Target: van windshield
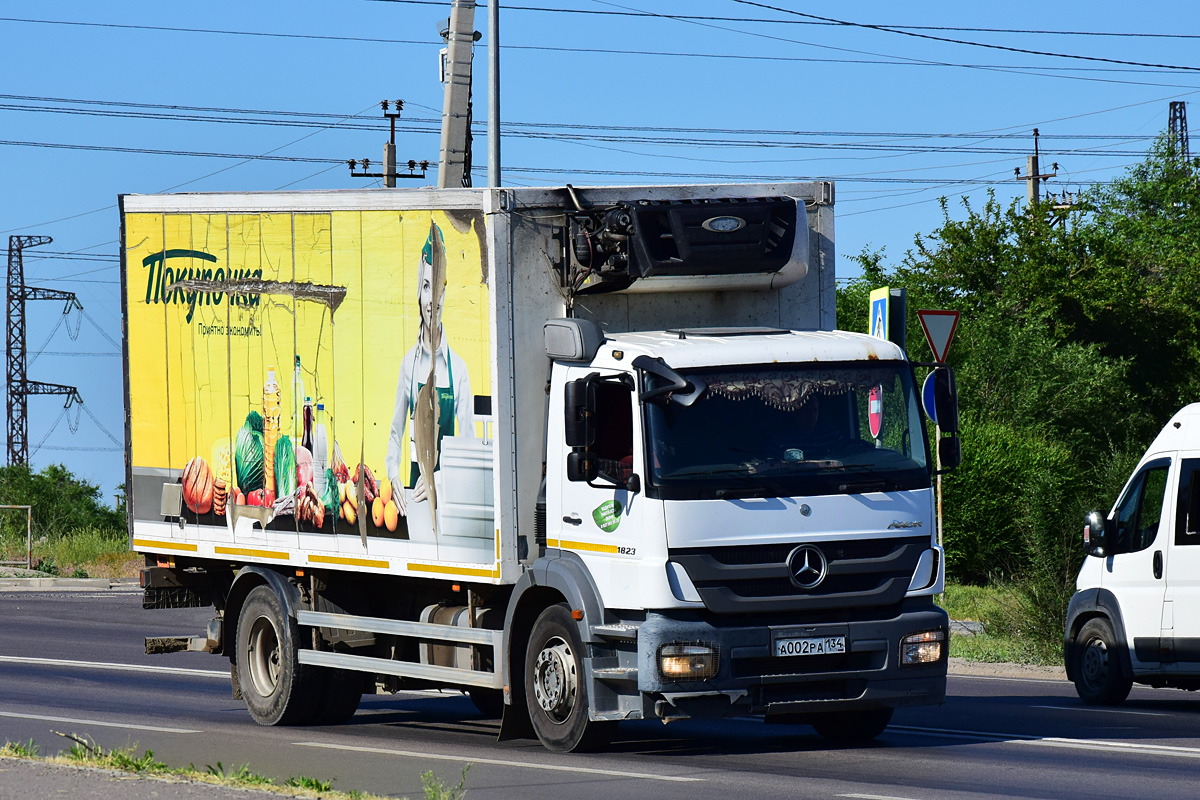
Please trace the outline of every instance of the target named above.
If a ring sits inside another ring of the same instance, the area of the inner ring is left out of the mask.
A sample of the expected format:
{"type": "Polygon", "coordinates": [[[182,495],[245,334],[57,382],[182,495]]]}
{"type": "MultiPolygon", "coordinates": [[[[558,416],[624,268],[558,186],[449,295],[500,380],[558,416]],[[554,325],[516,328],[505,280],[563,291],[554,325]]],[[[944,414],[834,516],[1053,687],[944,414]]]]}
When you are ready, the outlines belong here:
{"type": "MultiPolygon", "coordinates": [[[[821,495],[929,488],[930,480],[924,427],[908,363],[879,361],[681,371],[684,377],[701,379],[708,389],[691,405],[645,403],[650,483],[665,499],[821,495]]],[[[665,383],[656,375],[644,375],[649,390],[665,383]]]]}

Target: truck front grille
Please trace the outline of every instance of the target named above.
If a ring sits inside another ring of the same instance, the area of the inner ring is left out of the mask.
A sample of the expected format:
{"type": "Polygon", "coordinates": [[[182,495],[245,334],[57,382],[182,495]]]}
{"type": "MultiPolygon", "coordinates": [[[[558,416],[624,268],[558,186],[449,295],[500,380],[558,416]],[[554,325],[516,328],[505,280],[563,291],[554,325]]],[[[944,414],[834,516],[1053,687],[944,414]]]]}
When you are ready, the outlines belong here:
{"type": "Polygon", "coordinates": [[[787,559],[800,543],[701,549],[672,550],[669,557],[686,570],[707,608],[716,613],[756,613],[884,606],[899,603],[904,597],[920,555],[931,546],[928,536],[884,539],[854,540],[809,543],[821,552],[827,566],[825,578],[813,588],[801,588],[792,579],[787,559]]]}

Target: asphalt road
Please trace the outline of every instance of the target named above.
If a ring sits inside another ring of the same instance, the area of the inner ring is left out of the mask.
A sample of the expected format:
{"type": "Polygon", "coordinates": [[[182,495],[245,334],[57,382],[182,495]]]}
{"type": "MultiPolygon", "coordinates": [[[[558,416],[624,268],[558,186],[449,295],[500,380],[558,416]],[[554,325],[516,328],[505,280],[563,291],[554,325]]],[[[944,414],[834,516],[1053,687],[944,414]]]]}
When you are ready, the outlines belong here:
{"type": "Polygon", "coordinates": [[[352,722],[337,727],[265,728],[257,726],[230,692],[226,660],[203,654],[144,655],[144,636],[200,633],[212,609],[143,612],[136,591],[0,594],[0,741],[36,741],[45,752],[68,748],[53,731],[86,735],[106,748],[136,743],[170,765],[249,765],[254,772],[280,778],[305,775],[332,781],[337,788],[416,798],[422,796],[420,774],[430,769],[452,785],[468,763],[467,787],[472,800],[570,796],[572,800],[634,796],[729,800],[733,796],[921,800],[960,798],[1194,798],[1200,794],[1200,695],[1138,687],[1119,710],[1083,707],[1068,682],[951,676],[947,703],[943,707],[899,711],[883,736],[870,746],[842,749],[829,746],[807,726],[770,726],[751,720],[672,724],[624,723],[612,748],[604,754],[555,755],[531,741],[496,743],[497,722],[481,718],[467,699],[457,694],[415,693],[366,697],[352,722]]]}

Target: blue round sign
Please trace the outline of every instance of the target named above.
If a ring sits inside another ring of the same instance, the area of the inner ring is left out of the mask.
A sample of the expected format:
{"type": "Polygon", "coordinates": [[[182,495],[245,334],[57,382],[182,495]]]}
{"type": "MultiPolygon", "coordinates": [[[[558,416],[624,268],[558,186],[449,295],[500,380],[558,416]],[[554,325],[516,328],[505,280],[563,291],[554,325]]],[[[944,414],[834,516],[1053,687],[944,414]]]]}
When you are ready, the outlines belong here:
{"type": "Polygon", "coordinates": [[[929,420],[937,424],[934,388],[934,378],[936,370],[930,372],[923,384],[921,395],[923,405],[925,413],[929,420]]]}

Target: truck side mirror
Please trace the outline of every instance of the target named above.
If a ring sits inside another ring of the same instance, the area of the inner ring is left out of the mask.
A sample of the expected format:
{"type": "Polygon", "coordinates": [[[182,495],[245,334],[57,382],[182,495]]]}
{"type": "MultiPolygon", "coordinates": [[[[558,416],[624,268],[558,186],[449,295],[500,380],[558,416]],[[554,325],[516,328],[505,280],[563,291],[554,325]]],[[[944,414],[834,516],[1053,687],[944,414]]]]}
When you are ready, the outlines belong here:
{"type": "Polygon", "coordinates": [[[565,407],[565,442],[568,447],[577,448],[587,448],[593,444],[595,435],[594,419],[595,411],[594,394],[591,390],[592,384],[591,376],[567,382],[564,387],[565,407]]]}
{"type": "Polygon", "coordinates": [[[943,433],[958,433],[959,427],[957,390],[953,371],[948,367],[940,367],[934,371],[934,403],[937,422],[939,427],[943,433]]]}
{"type": "Polygon", "coordinates": [[[1088,555],[1102,557],[1108,554],[1110,547],[1107,520],[1099,511],[1093,511],[1086,516],[1083,532],[1083,544],[1088,555]]]}
{"type": "Polygon", "coordinates": [[[955,433],[938,440],[938,456],[942,472],[948,472],[958,467],[961,463],[961,443],[959,438],[955,433]]]}
{"type": "Polygon", "coordinates": [[[567,455],[566,469],[568,482],[589,482],[595,480],[598,474],[598,465],[595,457],[589,450],[580,448],[575,450],[567,455]]]}

